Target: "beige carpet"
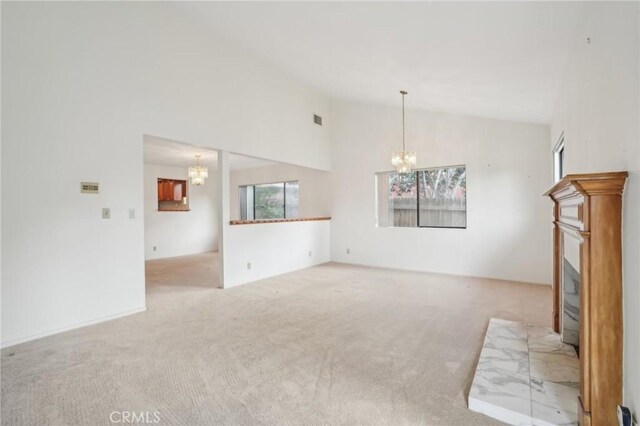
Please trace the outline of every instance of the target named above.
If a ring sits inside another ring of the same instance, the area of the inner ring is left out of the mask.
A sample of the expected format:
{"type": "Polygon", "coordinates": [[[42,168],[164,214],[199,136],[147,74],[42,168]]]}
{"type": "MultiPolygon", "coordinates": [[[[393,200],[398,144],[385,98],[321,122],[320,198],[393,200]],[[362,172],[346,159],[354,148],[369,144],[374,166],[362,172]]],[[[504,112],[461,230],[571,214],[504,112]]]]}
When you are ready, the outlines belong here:
{"type": "Polygon", "coordinates": [[[156,411],[161,424],[186,425],[328,424],[335,425],[423,424],[428,425],[493,425],[497,422],[467,409],[466,398],[489,317],[549,325],[551,296],[550,287],[488,280],[329,264],[226,290],[215,289],[217,272],[215,253],[147,262],[147,312],[15,346],[2,351],[2,425],[107,425],[112,411],[148,412],[152,421],[156,411]]]}

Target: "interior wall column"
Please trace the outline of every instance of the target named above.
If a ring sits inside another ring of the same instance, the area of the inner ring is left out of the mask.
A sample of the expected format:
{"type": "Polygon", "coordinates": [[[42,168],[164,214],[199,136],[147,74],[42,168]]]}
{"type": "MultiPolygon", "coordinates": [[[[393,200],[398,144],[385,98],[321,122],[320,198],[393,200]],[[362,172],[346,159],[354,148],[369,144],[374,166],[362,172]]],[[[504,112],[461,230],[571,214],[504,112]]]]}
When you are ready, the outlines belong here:
{"type": "Polygon", "coordinates": [[[228,233],[230,220],[230,194],[229,153],[226,151],[218,151],[218,160],[217,164],[218,180],[218,197],[217,204],[219,213],[218,217],[219,253],[219,274],[220,288],[225,288],[225,242],[228,237],[228,233]]]}

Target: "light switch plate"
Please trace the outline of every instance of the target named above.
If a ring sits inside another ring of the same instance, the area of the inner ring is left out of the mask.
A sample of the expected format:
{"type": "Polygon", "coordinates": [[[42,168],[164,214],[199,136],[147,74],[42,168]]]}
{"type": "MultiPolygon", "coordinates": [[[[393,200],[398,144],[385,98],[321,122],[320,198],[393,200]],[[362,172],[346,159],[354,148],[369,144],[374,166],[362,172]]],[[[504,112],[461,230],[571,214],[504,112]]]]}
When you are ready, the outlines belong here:
{"type": "Polygon", "coordinates": [[[105,219],[110,219],[110,208],[102,208],[102,218],[105,219]]]}
{"type": "Polygon", "coordinates": [[[129,219],[135,219],[136,213],[134,208],[130,208],[129,211],[129,219]]]}

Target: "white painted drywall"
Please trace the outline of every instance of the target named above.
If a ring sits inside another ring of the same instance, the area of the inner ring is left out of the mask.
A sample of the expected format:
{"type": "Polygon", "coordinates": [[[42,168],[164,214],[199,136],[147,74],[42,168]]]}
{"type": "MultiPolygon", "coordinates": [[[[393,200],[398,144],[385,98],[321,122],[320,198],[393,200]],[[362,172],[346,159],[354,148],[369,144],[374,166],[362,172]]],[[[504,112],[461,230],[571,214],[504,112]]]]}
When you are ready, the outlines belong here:
{"type": "Polygon", "coordinates": [[[333,124],[332,183],[333,200],[331,234],[331,260],[368,265],[550,284],[551,278],[551,237],[548,204],[542,195],[551,183],[551,165],[548,159],[549,126],[407,110],[407,148],[417,152],[418,167],[428,167],[467,164],[467,229],[399,228],[376,228],[375,223],[375,172],[390,170],[390,153],[401,148],[401,109],[338,101],[332,105],[333,124]]]}
{"type": "MultiPolygon", "coordinates": [[[[2,223],[1,215],[2,209],[2,165],[2,137],[0,136],[0,224],[2,223]]],[[[0,246],[0,290],[2,287],[2,256],[1,243],[0,246]]],[[[2,317],[2,291],[0,291],[0,320],[2,317]]],[[[2,119],[0,119],[0,135],[3,135],[2,130],[2,119]]],[[[2,22],[2,7],[0,4],[0,22],[2,22]]],[[[0,342],[2,342],[2,330],[0,326],[0,342]]],[[[2,99],[2,88],[0,84],[0,100],[2,99]]],[[[2,106],[0,101],[0,117],[2,116],[2,106]]],[[[0,226],[0,242],[2,241],[2,237],[1,232],[2,227],[0,226]]],[[[0,33],[0,46],[2,45],[2,41],[1,30],[0,33]]],[[[0,68],[0,76],[1,74],[1,66],[0,68]]]]}
{"type": "Polygon", "coordinates": [[[182,18],[160,3],[120,2],[2,3],[2,151],[2,345],[5,346],[105,318],[137,311],[145,307],[143,199],[143,134],[155,135],[204,147],[226,149],[243,154],[328,170],[330,161],[328,98],[301,84],[190,19],[182,18]],[[100,195],[80,195],[80,181],[100,181],[100,195]],[[326,118],[323,128],[312,123],[314,112],[326,118]],[[111,219],[100,219],[102,207],[111,207],[111,219]],[[130,208],[136,209],[137,217],[132,220],[127,216],[130,208]]]}
{"type": "Polygon", "coordinates": [[[640,49],[640,4],[636,2],[621,3],[585,3],[580,26],[574,37],[575,43],[570,63],[566,70],[552,125],[551,144],[547,151],[550,160],[552,149],[564,131],[566,173],[582,173],[626,170],[630,173],[624,193],[623,222],[623,291],[624,313],[624,403],[640,415],[640,178],[640,109],[639,105],[640,89],[639,77],[640,49]]]}
{"type": "Polygon", "coordinates": [[[297,270],[328,262],[330,258],[330,221],[304,221],[300,222],[286,222],[263,224],[235,225],[228,226],[225,231],[228,236],[225,240],[225,274],[224,287],[227,288],[264,278],[297,270]],[[247,263],[252,263],[249,270],[247,263]]]}
{"type": "Polygon", "coordinates": [[[290,181],[299,180],[299,209],[300,217],[309,217],[330,216],[331,199],[330,178],[329,173],[314,169],[287,164],[279,164],[279,165],[263,167],[232,170],[230,174],[230,208],[232,220],[239,219],[239,186],[244,185],[290,181]]]}
{"type": "MultiPolygon", "coordinates": [[[[319,221],[261,224],[239,225],[231,225],[225,220],[223,230],[225,237],[223,286],[227,288],[264,278],[324,263],[330,261],[330,221],[319,221]]],[[[279,164],[272,166],[234,170],[229,173],[229,194],[227,206],[231,219],[239,219],[238,190],[239,185],[295,180],[299,180],[300,208],[300,217],[330,216],[330,177],[328,173],[319,170],[287,164],[279,164]]]]}
{"type": "Polygon", "coordinates": [[[229,195],[230,183],[229,179],[230,175],[230,154],[226,151],[219,151],[217,157],[217,169],[218,187],[217,208],[219,212],[220,218],[218,222],[219,246],[219,287],[224,289],[225,279],[225,275],[227,271],[227,265],[230,261],[230,257],[227,256],[226,243],[230,240],[229,236],[230,220],[229,195]]]}
{"type": "Polygon", "coordinates": [[[183,167],[174,167],[144,163],[144,197],[145,259],[156,259],[200,253],[218,250],[218,212],[216,207],[217,199],[217,174],[215,170],[210,170],[209,177],[203,186],[195,186],[188,183],[187,195],[189,202],[190,211],[182,212],[158,211],[157,192],[157,178],[164,178],[188,180],[187,169],[183,167]],[[155,245],[156,251],[152,250],[155,245]]]}
{"type": "MultiPolygon", "coordinates": [[[[223,284],[226,288],[327,262],[330,260],[330,229],[331,225],[329,221],[301,222],[240,225],[231,226],[225,223],[224,272],[223,284]]],[[[330,178],[328,172],[286,164],[280,164],[273,166],[235,170],[230,171],[229,188],[229,211],[232,219],[239,219],[238,189],[239,185],[295,180],[299,180],[299,204],[300,217],[330,216],[330,178]]]]}

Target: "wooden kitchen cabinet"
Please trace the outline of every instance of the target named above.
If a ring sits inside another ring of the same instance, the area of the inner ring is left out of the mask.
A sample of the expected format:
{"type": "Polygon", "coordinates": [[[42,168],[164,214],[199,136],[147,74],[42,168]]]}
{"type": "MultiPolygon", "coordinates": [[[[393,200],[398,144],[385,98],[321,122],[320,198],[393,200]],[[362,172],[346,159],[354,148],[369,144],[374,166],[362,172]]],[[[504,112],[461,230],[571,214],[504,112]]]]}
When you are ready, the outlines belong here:
{"type": "Polygon", "coordinates": [[[182,201],[186,195],[187,189],[186,180],[164,179],[158,178],[157,196],[158,194],[157,201],[182,201]]]}

